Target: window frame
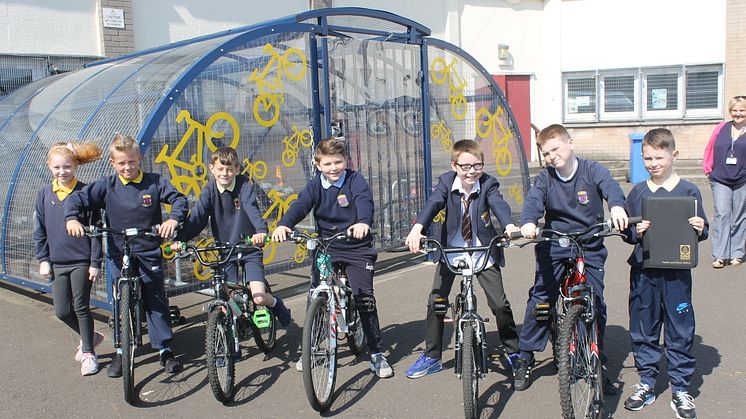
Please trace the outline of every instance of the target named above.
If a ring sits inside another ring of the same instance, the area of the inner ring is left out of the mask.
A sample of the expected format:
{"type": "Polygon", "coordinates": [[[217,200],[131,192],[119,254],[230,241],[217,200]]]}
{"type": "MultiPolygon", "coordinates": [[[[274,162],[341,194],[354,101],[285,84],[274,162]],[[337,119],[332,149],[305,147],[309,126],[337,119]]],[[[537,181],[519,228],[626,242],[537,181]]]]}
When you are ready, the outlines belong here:
{"type": "Polygon", "coordinates": [[[699,64],[697,65],[686,65],[630,68],[569,72],[562,72],[562,87],[563,91],[562,104],[563,122],[568,123],[621,122],[639,122],[663,120],[689,120],[716,119],[721,117],[723,111],[724,89],[724,64],[699,64]],[[701,72],[717,72],[717,108],[691,109],[686,109],[687,87],[687,75],[701,72]],[[606,78],[621,76],[635,76],[634,97],[634,107],[632,111],[626,112],[609,112],[605,111],[606,78]],[[660,110],[648,109],[648,76],[674,73],[676,77],[677,100],[675,109],[660,110]],[[569,113],[569,80],[594,78],[595,112],[577,113],[569,113]]]}

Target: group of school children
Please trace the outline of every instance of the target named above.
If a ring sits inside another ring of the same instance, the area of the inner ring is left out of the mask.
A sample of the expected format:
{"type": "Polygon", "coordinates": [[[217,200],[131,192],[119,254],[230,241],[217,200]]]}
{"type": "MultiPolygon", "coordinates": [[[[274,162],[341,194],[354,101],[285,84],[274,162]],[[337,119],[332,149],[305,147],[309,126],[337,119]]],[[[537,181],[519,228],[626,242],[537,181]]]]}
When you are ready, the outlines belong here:
{"type": "MultiPolygon", "coordinates": [[[[642,145],[643,162],[651,178],[634,186],[627,198],[602,164],[575,156],[573,140],[563,126],[554,124],[541,131],[536,142],[548,166],[539,172],[525,199],[519,226],[514,225],[510,207],[501,195],[497,178],[484,173],[484,156],[476,140],[460,140],[453,145],[450,171],[443,174],[404,242],[414,254],[420,250],[421,239],[441,209],[446,213],[438,238],[447,247],[484,246],[499,233],[491,221],[494,216],[506,234],[520,231],[525,238],[536,238],[538,221],[543,218],[546,228],[562,231],[578,231],[603,219],[606,200],[613,224],[635,248],[630,257],[629,329],[635,363],[641,379],[623,405],[629,410],[640,410],[656,400],[655,386],[659,365],[665,348],[672,394],[671,407],[679,418],[696,418],[694,402],[688,390],[696,361],[690,353],[694,334],[694,314],[691,295],[691,269],[643,269],[641,242],[651,220],[628,226],[628,216],[640,216],[644,197],[695,196],[699,215],[688,220],[701,241],[707,238],[708,228],[699,188],[676,175],[673,166],[678,154],[672,132],[661,128],[648,131],[642,145]],[[666,325],[664,346],[659,343],[662,325],[666,325]]],[[[52,184],[40,189],[36,205],[36,228],[34,233],[41,275],[51,278],[56,315],[81,336],[76,356],[84,376],[98,372],[95,349],[105,338],[94,329],[89,307],[91,284],[98,279],[102,258],[100,241],[85,237],[83,223],[92,223],[104,208],[109,227],[120,230],[131,227],[146,228],[158,224],[161,238],[193,239],[209,222],[216,241],[235,242],[249,236],[254,244],[261,245],[269,233],[259,210],[253,184],[240,173],[239,160],[235,150],[221,146],[213,155],[209,167],[213,178],[205,186],[196,205],[189,211],[186,198],[158,174],[141,172],[138,144],[130,137],[117,135],[109,148],[110,162],[116,173],[86,186],[75,178],[76,166],[101,158],[101,150],[94,144],[56,143],[49,151],[47,164],[53,176],[52,184]],[[160,203],[172,205],[168,221],[162,221],[160,203]]],[[[314,157],[318,172],[298,195],[271,234],[272,241],[285,242],[292,228],[312,211],[319,236],[328,237],[346,229],[352,237],[347,241],[336,241],[329,246],[332,261],[345,261],[354,299],[367,309],[360,314],[371,359],[369,367],[379,378],[393,377],[393,370],[384,356],[373,284],[377,252],[370,235],[374,212],[373,194],[363,176],[348,168],[345,141],[331,138],[319,142],[314,157]]],[[[535,320],[532,308],[541,303],[553,304],[557,299],[560,279],[569,250],[547,242],[535,245],[536,271],[519,333],[500,275],[506,261],[500,248],[472,257],[476,263],[488,257],[486,268],[476,275],[496,320],[507,362],[513,369],[514,389],[521,392],[529,387],[535,352],[544,350],[549,337],[549,322],[535,320]]],[[[160,363],[169,374],[182,368],[169,346],[172,338],[169,309],[164,287],[160,239],[139,238],[134,245],[141,272],[151,346],[160,352],[160,363]]],[[[410,378],[419,378],[442,370],[444,316],[436,312],[435,303],[449,297],[455,276],[443,263],[454,263],[456,256],[434,255],[439,261],[426,309],[425,350],[405,373],[410,378]]],[[[291,322],[290,310],[267,290],[260,250],[245,254],[244,266],[255,304],[269,307],[284,328],[291,322]]],[[[606,307],[603,296],[606,249],[601,238],[588,244],[585,254],[587,279],[595,290],[601,346],[606,322],[606,307]]],[[[121,240],[109,238],[107,257],[121,269],[121,240]]],[[[107,371],[109,376],[121,377],[121,354],[116,354],[107,371]]],[[[239,271],[234,263],[229,274],[238,280],[239,271]]]]}

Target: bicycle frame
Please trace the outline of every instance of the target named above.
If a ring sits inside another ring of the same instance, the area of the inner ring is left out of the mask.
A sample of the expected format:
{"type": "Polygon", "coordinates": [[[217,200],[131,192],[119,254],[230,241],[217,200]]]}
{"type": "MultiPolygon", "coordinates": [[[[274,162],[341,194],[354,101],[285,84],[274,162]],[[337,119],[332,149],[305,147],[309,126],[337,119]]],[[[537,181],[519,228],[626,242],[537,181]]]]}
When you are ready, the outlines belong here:
{"type": "MultiPolygon", "coordinates": [[[[347,284],[339,279],[344,276],[344,263],[330,263],[327,251],[328,245],[334,240],[347,236],[347,231],[342,231],[329,238],[323,239],[295,231],[291,235],[290,240],[297,242],[305,242],[307,249],[312,251],[317,249],[315,263],[319,270],[319,283],[314,286],[315,279],[312,272],[310,280],[309,298],[312,300],[321,296],[325,296],[329,312],[334,314],[331,319],[332,323],[331,333],[336,338],[338,332],[349,333],[348,319],[350,310],[354,310],[354,301],[352,297],[352,291],[347,284]],[[340,322],[337,316],[341,316],[342,320],[340,322]]],[[[336,339],[333,339],[333,348],[336,347],[336,339]]]]}
{"type": "Polygon", "coordinates": [[[146,229],[130,228],[120,231],[106,227],[89,226],[86,234],[91,237],[104,237],[109,234],[123,237],[121,275],[113,285],[112,295],[113,299],[112,309],[114,340],[115,349],[121,349],[120,305],[122,284],[126,282],[130,283],[131,296],[129,300],[134,302],[133,312],[134,316],[134,338],[137,346],[142,346],[142,319],[143,305],[141,295],[141,277],[138,271],[138,263],[133,254],[129,239],[140,236],[157,236],[157,225],[146,229]]]}
{"type": "Polygon", "coordinates": [[[507,246],[508,243],[503,236],[495,236],[487,246],[451,248],[444,248],[441,243],[434,239],[423,238],[422,242],[425,246],[433,245],[433,247],[425,247],[424,251],[428,253],[437,250],[441,252],[441,262],[454,274],[462,277],[461,286],[461,292],[457,298],[456,303],[454,321],[457,322],[455,345],[456,360],[454,367],[454,371],[460,379],[462,369],[461,354],[461,347],[464,338],[463,333],[465,326],[470,323],[475,325],[477,344],[480,349],[479,378],[484,378],[488,370],[487,359],[485,321],[476,311],[476,297],[473,287],[473,280],[474,276],[484,270],[489,260],[489,253],[493,246],[507,246]],[[459,260],[459,264],[455,267],[447,260],[447,254],[464,253],[468,256],[459,260]],[[481,263],[474,267],[473,255],[479,252],[484,252],[481,263]]]}

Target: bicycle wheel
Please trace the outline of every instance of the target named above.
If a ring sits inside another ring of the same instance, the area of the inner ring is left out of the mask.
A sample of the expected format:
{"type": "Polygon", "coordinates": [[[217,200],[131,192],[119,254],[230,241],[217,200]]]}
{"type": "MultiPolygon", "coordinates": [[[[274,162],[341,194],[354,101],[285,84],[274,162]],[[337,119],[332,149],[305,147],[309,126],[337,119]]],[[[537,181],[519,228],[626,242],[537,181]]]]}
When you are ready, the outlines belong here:
{"type": "Polygon", "coordinates": [[[208,380],[213,393],[216,399],[223,403],[229,402],[233,397],[235,374],[235,362],[232,349],[234,342],[231,336],[231,330],[228,318],[221,307],[216,307],[209,313],[205,341],[205,349],[207,361],[208,380]]]}
{"type": "Polygon", "coordinates": [[[465,418],[476,418],[479,416],[478,393],[478,386],[479,374],[477,366],[475,330],[473,324],[467,323],[464,328],[463,333],[463,341],[461,347],[462,376],[461,377],[463,388],[463,398],[465,418]]]}
{"type": "Polygon", "coordinates": [[[120,290],[121,298],[119,302],[120,306],[120,334],[122,354],[122,377],[125,401],[130,404],[135,404],[134,373],[135,329],[135,310],[132,292],[132,284],[127,280],[122,281],[120,290]]]}
{"type": "Polygon", "coordinates": [[[256,345],[265,353],[269,353],[274,349],[276,341],[276,319],[270,308],[265,308],[270,311],[268,318],[269,325],[260,328],[252,319],[249,320],[256,345]]]}
{"type": "Polygon", "coordinates": [[[365,338],[363,331],[361,318],[359,313],[355,308],[349,311],[350,315],[349,330],[347,334],[347,343],[351,352],[355,355],[360,354],[363,349],[365,338]]]}
{"type": "Polygon", "coordinates": [[[567,419],[582,418],[601,418],[603,414],[603,394],[602,389],[601,362],[599,356],[596,329],[596,322],[586,323],[582,317],[586,309],[583,305],[571,306],[560,324],[558,343],[559,363],[559,387],[563,418],[567,419]]]}
{"type": "Polygon", "coordinates": [[[325,411],[330,407],[336,378],[336,337],[331,334],[332,325],[330,323],[332,313],[328,313],[327,300],[325,296],[319,296],[311,301],[307,311],[303,332],[302,347],[302,364],[304,385],[309,402],[315,410],[321,412],[325,411]]]}

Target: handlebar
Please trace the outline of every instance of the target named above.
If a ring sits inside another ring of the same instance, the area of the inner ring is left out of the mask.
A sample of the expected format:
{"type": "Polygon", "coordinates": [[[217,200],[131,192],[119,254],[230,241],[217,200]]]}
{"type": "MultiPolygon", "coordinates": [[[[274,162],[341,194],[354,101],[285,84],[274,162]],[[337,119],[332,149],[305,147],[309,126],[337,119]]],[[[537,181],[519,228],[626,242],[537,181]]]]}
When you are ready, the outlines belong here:
{"type": "Polygon", "coordinates": [[[343,239],[348,240],[352,238],[352,233],[348,230],[343,230],[327,238],[322,238],[314,236],[295,230],[293,230],[289,236],[288,239],[298,244],[305,243],[308,250],[315,250],[320,245],[326,247],[333,241],[337,239],[343,239]]]}
{"type": "MultiPolygon", "coordinates": [[[[622,235],[619,233],[613,233],[614,226],[612,219],[608,219],[601,222],[596,223],[580,231],[566,232],[545,228],[537,228],[537,238],[525,244],[537,242],[555,241],[564,238],[574,241],[578,241],[585,236],[597,230],[600,230],[587,238],[614,236],[612,235],[622,235]]],[[[636,224],[642,221],[642,216],[628,217],[628,225],[636,224]]],[[[524,237],[520,231],[509,234],[509,239],[518,239],[524,237]]],[[[561,247],[566,247],[570,244],[568,243],[560,243],[561,247]]]]}
{"type": "Polygon", "coordinates": [[[152,237],[156,237],[160,238],[159,232],[160,224],[145,228],[127,228],[121,231],[107,227],[97,226],[88,226],[85,234],[90,237],[101,237],[105,234],[111,234],[128,238],[140,236],[152,237]]]}
{"type": "Polygon", "coordinates": [[[489,252],[493,247],[505,247],[509,246],[509,240],[503,235],[496,235],[491,240],[487,246],[459,247],[445,248],[438,240],[424,237],[419,240],[424,253],[430,253],[438,249],[441,253],[441,259],[451,272],[457,275],[464,275],[468,269],[475,274],[484,270],[489,259],[489,252]],[[477,267],[465,265],[465,261],[462,259],[457,267],[452,266],[447,260],[446,255],[454,253],[466,253],[470,256],[477,252],[486,252],[485,256],[477,267]],[[429,247],[426,245],[433,245],[434,247],[429,247]]]}
{"type": "Polygon", "coordinates": [[[202,265],[209,267],[224,265],[229,262],[236,249],[245,250],[253,250],[251,249],[262,251],[261,247],[256,246],[251,243],[251,238],[246,238],[246,240],[242,242],[231,243],[223,242],[216,242],[212,245],[203,247],[199,247],[192,245],[182,245],[183,250],[176,255],[174,259],[179,259],[188,257],[194,255],[202,265]],[[223,252],[227,251],[223,257],[213,261],[209,261],[202,255],[209,252],[223,252]]]}

